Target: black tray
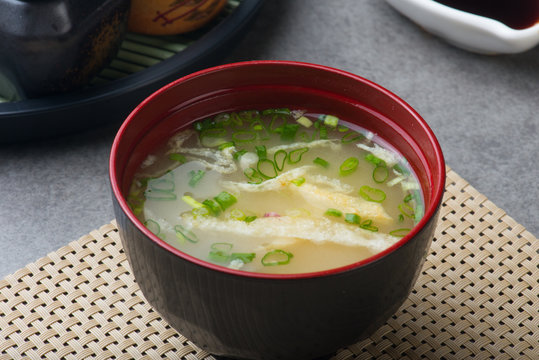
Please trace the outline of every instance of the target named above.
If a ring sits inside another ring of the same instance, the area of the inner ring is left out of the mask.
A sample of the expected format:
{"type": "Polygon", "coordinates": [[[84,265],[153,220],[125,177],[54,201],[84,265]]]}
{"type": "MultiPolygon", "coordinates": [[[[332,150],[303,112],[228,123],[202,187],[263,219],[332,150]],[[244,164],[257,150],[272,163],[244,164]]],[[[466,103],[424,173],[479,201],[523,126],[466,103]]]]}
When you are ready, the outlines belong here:
{"type": "Polygon", "coordinates": [[[230,0],[221,15],[210,24],[202,29],[189,34],[174,36],[148,36],[128,33],[116,57],[87,88],[65,94],[12,102],[0,102],[0,143],[11,143],[76,132],[115,121],[120,124],[133,108],[151,93],[179,77],[200,69],[218,64],[237,41],[262,4],[264,0],[230,0]]]}

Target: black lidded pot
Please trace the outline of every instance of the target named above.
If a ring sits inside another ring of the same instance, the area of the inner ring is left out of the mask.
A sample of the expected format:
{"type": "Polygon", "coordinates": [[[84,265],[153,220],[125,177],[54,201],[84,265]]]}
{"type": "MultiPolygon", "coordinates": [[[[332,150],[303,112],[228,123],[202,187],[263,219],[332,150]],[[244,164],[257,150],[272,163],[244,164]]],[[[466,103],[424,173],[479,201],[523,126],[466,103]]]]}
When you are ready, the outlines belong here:
{"type": "Polygon", "coordinates": [[[0,96],[13,100],[41,97],[52,94],[67,92],[84,86],[104,67],[109,63],[116,54],[125,34],[131,0],[0,0],[0,96]]]}

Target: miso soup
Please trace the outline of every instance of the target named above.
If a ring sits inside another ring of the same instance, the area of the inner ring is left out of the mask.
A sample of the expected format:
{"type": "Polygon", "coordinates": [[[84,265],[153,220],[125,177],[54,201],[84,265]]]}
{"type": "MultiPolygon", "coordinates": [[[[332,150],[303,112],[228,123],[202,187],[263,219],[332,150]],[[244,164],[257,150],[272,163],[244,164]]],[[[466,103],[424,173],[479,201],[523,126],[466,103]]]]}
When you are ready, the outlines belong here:
{"type": "Polygon", "coordinates": [[[377,135],[330,115],[310,113],[302,110],[268,109],[224,113],[196,122],[192,126],[173,135],[168,142],[147,157],[140,166],[131,185],[128,201],[132,210],[151,232],[180,250],[201,259],[230,268],[253,272],[276,273],[301,273],[325,270],[354,263],[386,249],[408,233],[423,215],[423,202],[420,187],[416,177],[405,159],[377,135]]]}

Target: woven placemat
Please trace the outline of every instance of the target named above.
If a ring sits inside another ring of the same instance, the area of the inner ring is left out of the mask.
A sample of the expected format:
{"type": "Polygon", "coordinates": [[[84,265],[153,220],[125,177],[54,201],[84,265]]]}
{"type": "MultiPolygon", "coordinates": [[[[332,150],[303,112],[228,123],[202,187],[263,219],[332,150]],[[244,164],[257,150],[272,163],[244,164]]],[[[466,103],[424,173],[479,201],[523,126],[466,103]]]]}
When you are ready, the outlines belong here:
{"type": "MultiPolygon", "coordinates": [[[[538,258],[539,244],[537,239],[456,174],[449,169],[443,206],[432,249],[414,290],[398,312],[370,338],[336,352],[332,359],[462,359],[466,358],[487,359],[538,359],[539,343],[538,258]]],[[[29,265],[0,281],[0,359],[32,358],[63,359],[93,358],[98,359],[216,359],[170,327],[147,303],[134,280],[122,249],[115,224],[111,223],[29,265]]]]}

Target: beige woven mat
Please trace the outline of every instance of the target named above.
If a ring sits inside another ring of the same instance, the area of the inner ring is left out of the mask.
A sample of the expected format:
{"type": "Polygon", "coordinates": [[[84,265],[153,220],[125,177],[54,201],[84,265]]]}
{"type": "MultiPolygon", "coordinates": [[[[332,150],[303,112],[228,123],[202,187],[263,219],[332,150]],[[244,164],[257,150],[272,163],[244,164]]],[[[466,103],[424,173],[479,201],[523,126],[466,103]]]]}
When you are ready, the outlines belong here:
{"type": "MultiPolygon", "coordinates": [[[[336,352],[333,359],[465,359],[538,359],[539,347],[538,255],[539,244],[536,238],[473,188],[453,171],[449,171],[445,197],[432,249],[414,291],[395,315],[370,338],[336,352]]],[[[216,359],[171,328],[146,302],[133,278],[121,247],[116,227],[112,222],[35,262],[0,281],[0,359],[24,358],[73,359],[91,358],[100,359],[164,358],[171,359],[216,359]]]]}

